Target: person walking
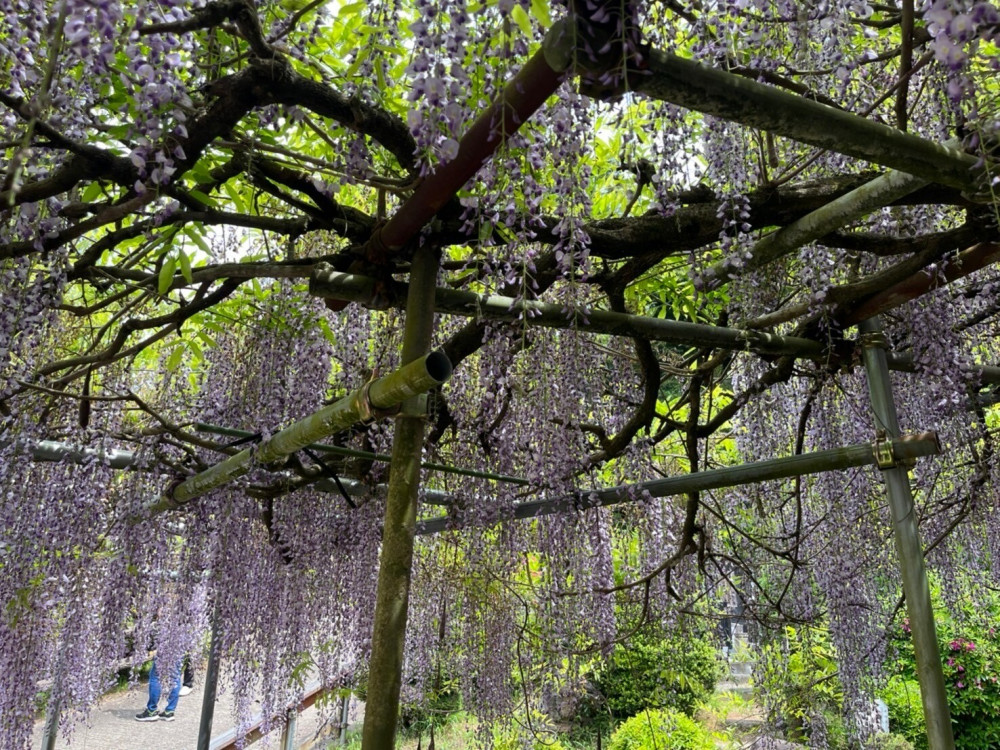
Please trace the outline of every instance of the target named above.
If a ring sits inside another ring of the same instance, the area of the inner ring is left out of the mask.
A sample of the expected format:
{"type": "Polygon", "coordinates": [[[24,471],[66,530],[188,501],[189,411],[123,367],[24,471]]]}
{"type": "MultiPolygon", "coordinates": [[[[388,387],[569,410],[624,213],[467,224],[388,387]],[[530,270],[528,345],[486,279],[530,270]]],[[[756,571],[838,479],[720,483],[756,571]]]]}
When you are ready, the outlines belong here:
{"type": "Polygon", "coordinates": [[[136,720],[145,722],[161,720],[166,721],[174,721],[175,711],[180,695],[182,685],[181,672],[181,665],[178,664],[165,709],[161,713],[157,711],[162,691],[162,686],[156,658],[154,657],[149,677],[148,700],[145,710],[135,716],[136,720]]]}
{"type": "Polygon", "coordinates": [[[190,655],[185,657],[183,664],[183,675],[182,686],[180,689],[179,695],[183,697],[189,694],[193,691],[194,683],[194,670],[192,664],[192,660],[190,655]]]}

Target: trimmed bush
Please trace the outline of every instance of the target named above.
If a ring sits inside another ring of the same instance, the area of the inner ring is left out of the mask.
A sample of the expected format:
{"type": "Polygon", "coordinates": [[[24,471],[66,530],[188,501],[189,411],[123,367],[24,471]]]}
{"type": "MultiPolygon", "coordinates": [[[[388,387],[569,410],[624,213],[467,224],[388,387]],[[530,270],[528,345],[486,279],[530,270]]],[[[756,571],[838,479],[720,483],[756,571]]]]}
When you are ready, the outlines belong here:
{"type": "Polygon", "coordinates": [[[715,649],[707,641],[688,637],[676,637],[656,639],[647,636],[616,646],[609,663],[594,679],[595,686],[605,699],[607,708],[615,719],[622,719],[633,716],[646,709],[671,708],[692,716],[696,705],[713,693],[719,670],[715,649]]]}
{"type": "Polygon", "coordinates": [[[612,735],[608,750],[713,750],[715,746],[710,733],[691,718],[677,711],[667,709],[645,711],[632,717],[620,725],[612,735]]]}

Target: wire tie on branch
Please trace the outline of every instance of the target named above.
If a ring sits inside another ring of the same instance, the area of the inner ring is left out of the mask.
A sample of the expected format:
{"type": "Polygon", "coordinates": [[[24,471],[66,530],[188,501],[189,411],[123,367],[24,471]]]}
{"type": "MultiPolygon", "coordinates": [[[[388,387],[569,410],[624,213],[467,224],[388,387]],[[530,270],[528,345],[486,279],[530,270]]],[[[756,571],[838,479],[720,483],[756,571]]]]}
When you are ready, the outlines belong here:
{"type": "Polygon", "coordinates": [[[262,437],[262,433],[258,432],[237,439],[225,444],[225,447],[236,447],[248,443],[256,443],[261,441],[262,437]]]}
{"type": "Polygon", "coordinates": [[[351,509],[356,509],[358,506],[353,502],[336,472],[331,468],[314,452],[308,448],[303,448],[303,452],[312,459],[315,463],[319,465],[323,472],[333,478],[342,496],[351,509]]]}

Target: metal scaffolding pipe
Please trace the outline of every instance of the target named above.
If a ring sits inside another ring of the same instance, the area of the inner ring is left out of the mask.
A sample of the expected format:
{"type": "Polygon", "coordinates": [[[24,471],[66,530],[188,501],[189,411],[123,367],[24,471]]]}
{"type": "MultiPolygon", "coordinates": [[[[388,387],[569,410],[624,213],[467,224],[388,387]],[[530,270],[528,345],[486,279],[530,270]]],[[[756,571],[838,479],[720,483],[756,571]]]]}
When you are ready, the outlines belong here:
{"type": "Polygon", "coordinates": [[[451,363],[441,351],[435,351],[402,367],[395,372],[373,381],[359,390],[280,431],[254,449],[248,448],[189,478],[144,508],[146,515],[152,514],[175,508],[248,472],[253,466],[273,463],[331,434],[376,417],[380,411],[393,409],[408,399],[445,382],[451,375],[451,363]]]}
{"type": "Polygon", "coordinates": [[[938,144],[824,104],[659,50],[649,49],[647,74],[634,76],[630,81],[635,91],[686,108],[777,134],[809,145],[862,159],[942,184],[965,190],[977,190],[982,187],[983,168],[974,157],[959,150],[938,144]]]}
{"type": "MultiPolygon", "coordinates": [[[[955,746],[943,673],[937,639],[929,586],[907,469],[895,460],[879,463],[886,487],[917,669],[926,729],[930,750],[954,750],[955,746]]],[[[878,317],[861,322],[860,328],[864,361],[876,431],[890,438],[898,438],[900,431],[887,365],[886,342],[878,317]]]]}
{"type": "MultiPolygon", "coordinates": [[[[510,516],[502,520],[530,518],[564,512],[579,511],[641,500],[647,497],[663,497],[755,483],[854,467],[877,464],[876,450],[880,445],[857,444],[849,446],[712,470],[592,491],[582,490],[562,496],[525,502],[515,506],[510,516]]],[[[896,438],[888,444],[897,461],[902,461],[940,453],[940,447],[935,432],[925,432],[896,438]]],[[[418,534],[424,535],[461,527],[461,522],[449,517],[425,520],[418,525],[418,534]]],[[[456,508],[461,503],[456,499],[456,508]]]]}

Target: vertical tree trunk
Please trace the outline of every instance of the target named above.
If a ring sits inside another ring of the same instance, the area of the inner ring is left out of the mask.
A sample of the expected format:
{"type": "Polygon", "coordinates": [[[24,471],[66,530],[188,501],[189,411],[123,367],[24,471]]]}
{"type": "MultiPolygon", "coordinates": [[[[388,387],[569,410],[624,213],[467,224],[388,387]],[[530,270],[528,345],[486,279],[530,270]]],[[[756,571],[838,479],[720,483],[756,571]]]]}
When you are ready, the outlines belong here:
{"type": "MultiPolygon", "coordinates": [[[[412,562],[422,446],[424,437],[426,396],[416,396],[405,401],[396,421],[381,551],[363,736],[363,750],[387,750],[393,747],[396,730],[412,562]]],[[[431,345],[434,317],[434,291],[438,266],[436,250],[426,246],[416,250],[411,271],[401,365],[425,355],[431,345]]]]}

